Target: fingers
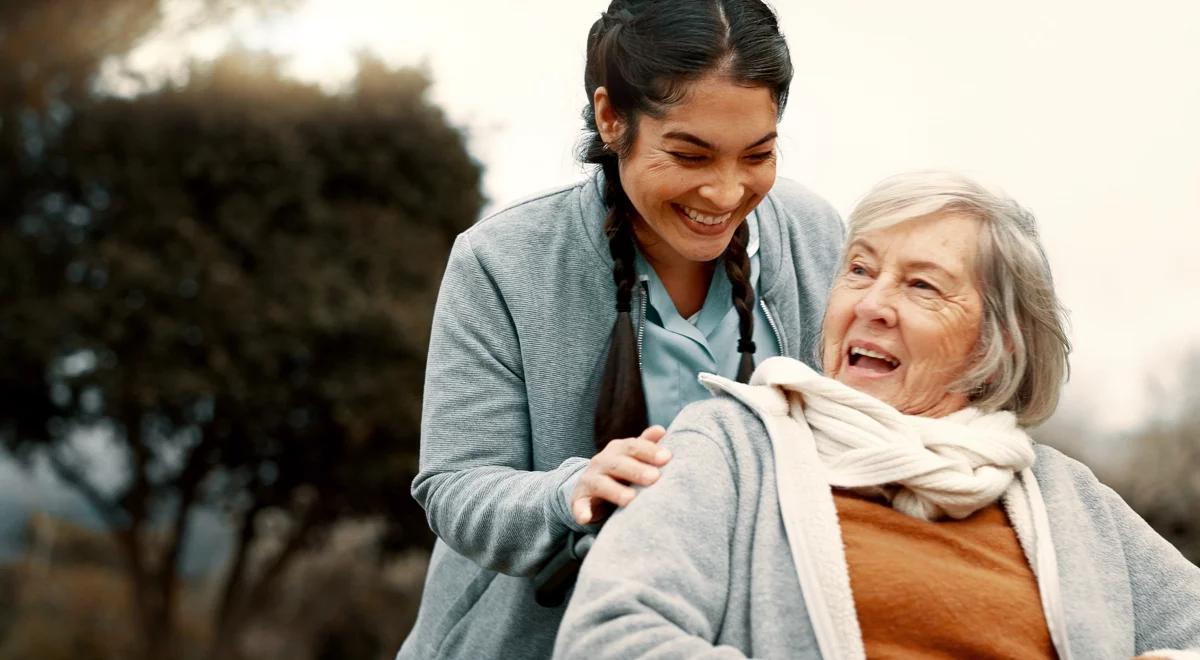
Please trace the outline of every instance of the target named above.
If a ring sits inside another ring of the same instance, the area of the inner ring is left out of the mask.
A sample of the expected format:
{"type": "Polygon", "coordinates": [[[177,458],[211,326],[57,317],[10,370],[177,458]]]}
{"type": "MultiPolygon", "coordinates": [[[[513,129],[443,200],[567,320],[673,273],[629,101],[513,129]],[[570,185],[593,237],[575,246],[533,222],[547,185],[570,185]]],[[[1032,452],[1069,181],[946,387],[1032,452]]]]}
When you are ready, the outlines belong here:
{"type": "Polygon", "coordinates": [[[598,455],[596,462],[597,469],[594,473],[606,476],[626,483],[647,486],[652,484],[659,478],[660,472],[658,468],[632,456],[613,453],[609,455],[598,455]]]}
{"type": "Polygon", "coordinates": [[[591,523],[595,516],[592,509],[591,503],[587,498],[573,500],[572,513],[575,522],[581,525],[586,525],[591,523]]]}
{"type": "Polygon", "coordinates": [[[608,516],[614,508],[612,504],[603,500],[588,498],[583,498],[576,501],[572,508],[572,514],[577,523],[584,525],[590,524],[598,521],[608,516]]]}
{"type": "Polygon", "coordinates": [[[639,437],[656,443],[666,435],[666,429],[660,425],[653,425],[644,430],[639,437]]]}
{"type": "Polygon", "coordinates": [[[670,450],[658,446],[658,442],[665,433],[665,429],[660,432],[655,430],[662,427],[650,427],[637,438],[628,438],[611,441],[602,454],[609,451],[616,451],[629,456],[639,461],[660,467],[664,465],[670,460],[671,454],[670,450]]]}
{"type": "Polygon", "coordinates": [[[613,440],[599,453],[593,457],[582,474],[572,496],[571,508],[573,517],[579,524],[589,524],[607,515],[609,508],[605,502],[621,507],[628,505],[637,493],[631,485],[649,486],[656,482],[662,474],[658,468],[670,461],[671,451],[657,444],[667,432],[662,426],[655,425],[648,428],[637,438],[626,438],[613,440]]]}
{"type": "Polygon", "coordinates": [[[581,497],[575,501],[592,500],[591,509],[600,502],[609,502],[618,507],[624,507],[634,499],[636,492],[633,487],[622,483],[607,475],[592,473],[585,473],[581,480],[581,497]]]}

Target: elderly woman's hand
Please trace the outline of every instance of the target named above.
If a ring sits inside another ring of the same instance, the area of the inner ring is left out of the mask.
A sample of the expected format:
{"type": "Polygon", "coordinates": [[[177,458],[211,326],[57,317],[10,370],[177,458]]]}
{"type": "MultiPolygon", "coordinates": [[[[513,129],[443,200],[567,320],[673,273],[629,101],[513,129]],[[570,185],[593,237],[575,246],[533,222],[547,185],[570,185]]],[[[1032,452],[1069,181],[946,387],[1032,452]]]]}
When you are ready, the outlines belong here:
{"type": "Polygon", "coordinates": [[[612,508],[605,503],[610,503],[619,507],[625,506],[635,497],[635,491],[629,484],[647,486],[653,484],[659,477],[659,469],[671,459],[670,451],[656,444],[667,432],[662,426],[656,425],[647,428],[638,438],[616,439],[608,443],[606,447],[592,458],[578,481],[571,498],[571,511],[576,522],[584,525],[597,522],[605,517],[612,508]]]}

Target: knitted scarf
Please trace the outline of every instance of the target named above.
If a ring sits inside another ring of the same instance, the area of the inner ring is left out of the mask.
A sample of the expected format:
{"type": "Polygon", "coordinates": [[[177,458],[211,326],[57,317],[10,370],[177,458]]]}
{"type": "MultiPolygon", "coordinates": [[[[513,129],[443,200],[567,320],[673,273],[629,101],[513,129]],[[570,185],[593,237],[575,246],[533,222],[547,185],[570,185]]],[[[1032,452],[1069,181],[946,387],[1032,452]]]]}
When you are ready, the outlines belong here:
{"type": "Polygon", "coordinates": [[[938,419],[903,414],[882,401],[829,378],[796,361],[767,360],[757,370],[749,384],[779,387],[788,397],[792,418],[812,429],[818,453],[827,470],[829,485],[885,496],[896,510],[919,519],[934,520],[948,516],[959,520],[997,501],[1014,480],[1015,475],[1032,464],[1035,455],[1029,436],[1017,426],[1015,416],[1009,412],[985,413],[970,407],[938,419]]]}

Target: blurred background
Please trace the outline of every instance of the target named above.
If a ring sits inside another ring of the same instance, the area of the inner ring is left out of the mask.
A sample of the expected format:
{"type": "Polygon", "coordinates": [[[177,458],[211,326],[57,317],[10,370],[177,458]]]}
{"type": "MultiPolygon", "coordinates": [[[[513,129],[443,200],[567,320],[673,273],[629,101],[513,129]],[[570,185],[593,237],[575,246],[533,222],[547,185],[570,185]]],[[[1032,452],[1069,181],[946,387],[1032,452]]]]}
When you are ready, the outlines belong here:
{"type": "MultiPolygon", "coordinates": [[[[581,125],[584,37],[606,2],[547,0],[435,3],[397,0],[7,0],[0,4],[0,658],[391,658],[413,621],[431,536],[407,489],[417,465],[424,352],[437,285],[452,238],[484,214],[525,195],[585,176],[573,156],[581,125]]],[[[1073,374],[1058,413],[1034,434],[1088,463],[1191,560],[1200,563],[1200,297],[1200,75],[1200,5],[1154,0],[1137,5],[1019,0],[993,6],[932,0],[901,3],[778,1],[797,72],[782,129],[780,175],[803,181],[846,214],[874,180],[907,168],[955,168],[1003,188],[1038,215],[1061,297],[1072,312],[1073,374]]]]}

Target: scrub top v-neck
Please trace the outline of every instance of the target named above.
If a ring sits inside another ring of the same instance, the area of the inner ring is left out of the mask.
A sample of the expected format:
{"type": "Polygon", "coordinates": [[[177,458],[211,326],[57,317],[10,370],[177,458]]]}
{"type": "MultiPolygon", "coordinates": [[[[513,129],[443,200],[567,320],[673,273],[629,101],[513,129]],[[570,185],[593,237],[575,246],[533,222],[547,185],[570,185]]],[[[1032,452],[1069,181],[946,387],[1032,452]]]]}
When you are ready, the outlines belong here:
{"type": "MultiPolygon", "coordinates": [[[[642,377],[650,424],[668,426],[682,408],[690,403],[708,398],[709,393],[698,381],[697,375],[704,371],[735,379],[741,355],[737,352],[738,318],[732,303],[732,287],[722,262],[718,263],[701,309],[689,319],[680,315],[661,280],[638,249],[636,259],[636,269],[648,295],[647,316],[644,325],[641,349],[642,377]]],[[[755,364],[780,354],[780,348],[764,311],[756,296],[753,340],[756,346],[755,364]]],[[[751,264],[751,281],[757,293],[759,274],[759,237],[757,212],[747,217],[749,236],[747,249],[751,264]]]]}

